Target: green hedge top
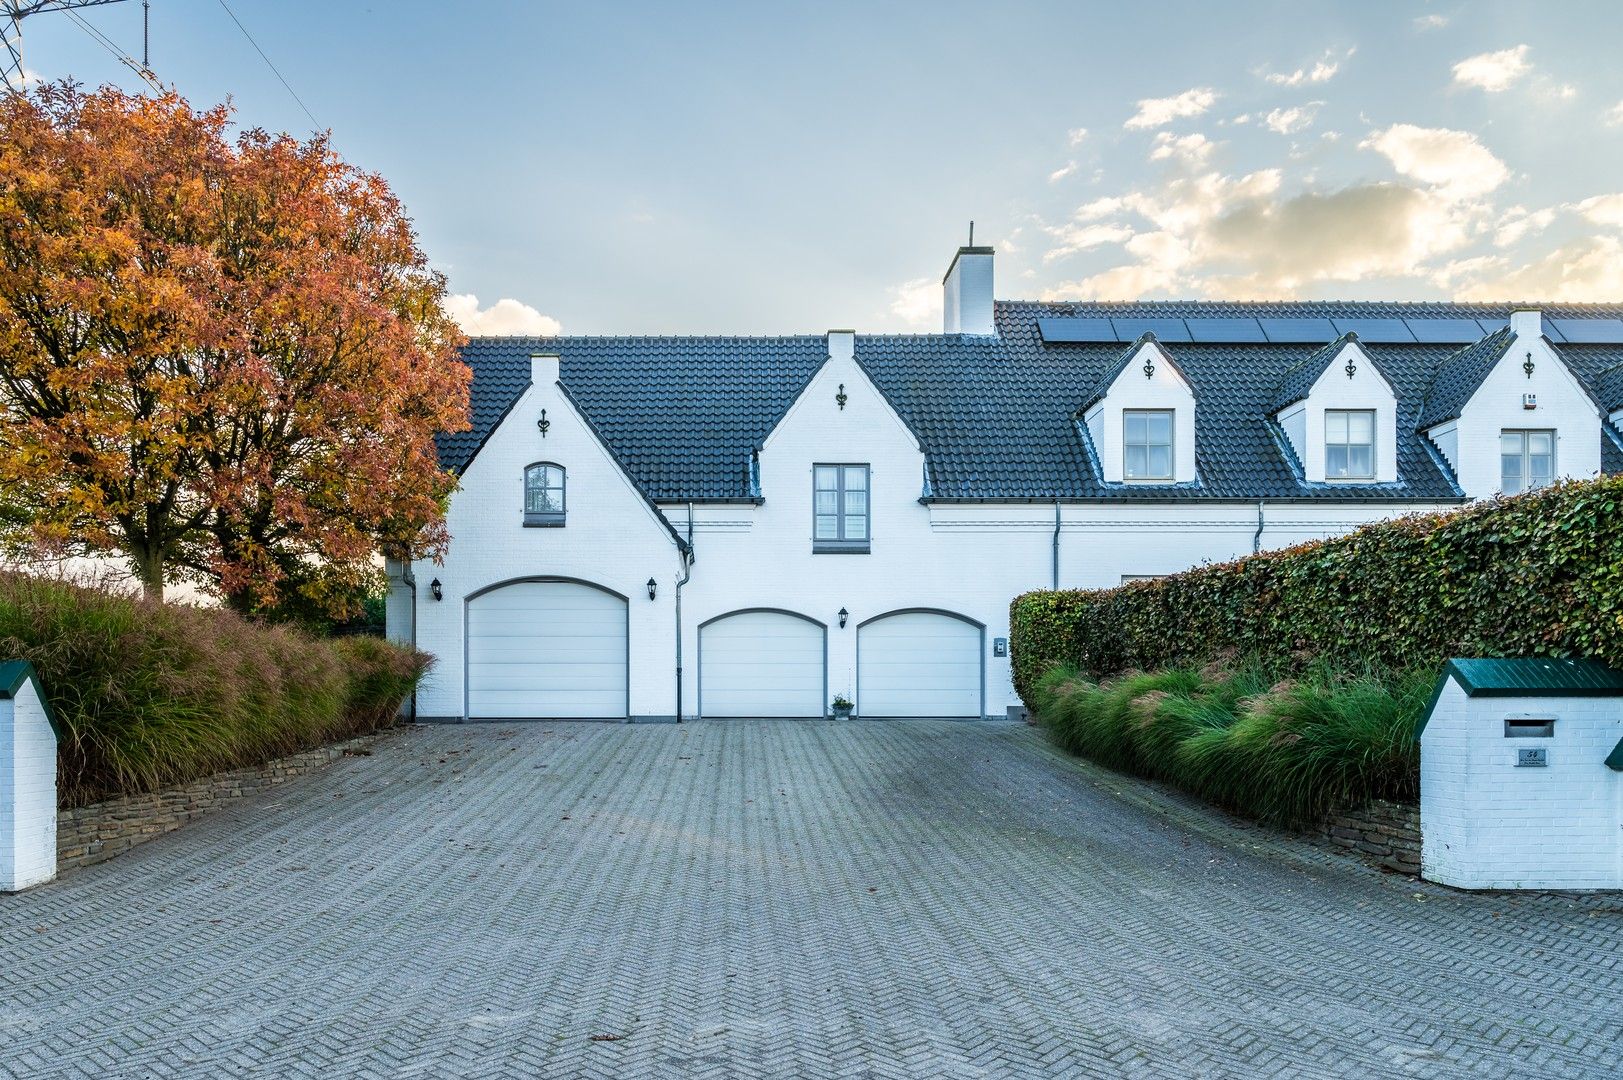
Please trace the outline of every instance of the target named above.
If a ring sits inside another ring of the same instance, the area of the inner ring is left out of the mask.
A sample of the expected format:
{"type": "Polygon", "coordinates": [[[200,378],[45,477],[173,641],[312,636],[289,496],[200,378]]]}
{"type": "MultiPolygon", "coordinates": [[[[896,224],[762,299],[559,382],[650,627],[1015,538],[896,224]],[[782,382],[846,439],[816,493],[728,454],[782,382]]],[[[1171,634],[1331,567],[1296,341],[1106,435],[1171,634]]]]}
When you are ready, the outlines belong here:
{"type": "Polygon", "coordinates": [[[1102,591],[1040,591],[1023,594],[1011,604],[1011,651],[1016,689],[1029,704],[1037,679],[1056,662],[1070,662],[1098,678],[1130,669],[1153,670],[1237,653],[1292,667],[1313,658],[1341,666],[1409,667],[1439,664],[1449,656],[1588,656],[1623,667],[1623,477],[1568,483],[1443,514],[1417,515],[1363,527],[1348,535],[1102,591]]]}

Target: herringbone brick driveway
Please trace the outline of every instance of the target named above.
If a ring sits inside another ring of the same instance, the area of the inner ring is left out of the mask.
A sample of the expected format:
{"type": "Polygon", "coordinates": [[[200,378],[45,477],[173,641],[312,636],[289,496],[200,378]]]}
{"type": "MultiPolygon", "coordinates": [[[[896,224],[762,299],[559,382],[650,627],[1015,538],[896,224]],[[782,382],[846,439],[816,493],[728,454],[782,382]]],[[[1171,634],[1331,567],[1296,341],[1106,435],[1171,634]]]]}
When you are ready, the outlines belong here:
{"type": "Polygon", "coordinates": [[[0,900],[0,1072],[20,1076],[828,1077],[1133,1076],[1611,1076],[1623,1067],[1623,900],[1468,896],[1385,875],[1194,812],[1145,810],[1131,785],[1061,759],[1027,728],[1008,724],[719,722],[675,727],[528,725],[409,729],[356,758],[41,889],[0,900]]]}

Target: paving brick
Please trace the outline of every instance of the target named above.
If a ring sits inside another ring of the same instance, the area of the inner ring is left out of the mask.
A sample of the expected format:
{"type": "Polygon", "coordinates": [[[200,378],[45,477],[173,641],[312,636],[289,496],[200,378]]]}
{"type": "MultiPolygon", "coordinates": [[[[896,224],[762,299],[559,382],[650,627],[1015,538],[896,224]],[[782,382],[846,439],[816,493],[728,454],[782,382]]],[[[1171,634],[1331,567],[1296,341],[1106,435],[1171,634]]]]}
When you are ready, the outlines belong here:
{"type": "Polygon", "coordinates": [[[1467,895],[1378,873],[1348,858],[1175,804],[1153,812],[1140,784],[1075,765],[1016,723],[717,722],[674,726],[533,724],[410,729],[375,750],[218,810],[117,858],[0,902],[0,1076],[937,1077],[1042,1076],[1615,1076],[1623,1071],[1623,921],[1615,897],[1467,895]]]}

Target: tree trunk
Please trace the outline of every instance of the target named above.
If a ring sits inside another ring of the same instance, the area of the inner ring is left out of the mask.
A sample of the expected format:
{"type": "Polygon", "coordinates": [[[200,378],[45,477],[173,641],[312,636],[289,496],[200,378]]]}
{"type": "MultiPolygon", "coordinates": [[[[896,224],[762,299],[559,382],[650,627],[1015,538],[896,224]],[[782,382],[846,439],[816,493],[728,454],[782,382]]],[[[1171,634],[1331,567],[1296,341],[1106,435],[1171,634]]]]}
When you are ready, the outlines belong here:
{"type": "Polygon", "coordinates": [[[161,604],[164,600],[164,568],[162,551],[155,548],[131,550],[131,557],[135,565],[145,598],[161,604]]]}

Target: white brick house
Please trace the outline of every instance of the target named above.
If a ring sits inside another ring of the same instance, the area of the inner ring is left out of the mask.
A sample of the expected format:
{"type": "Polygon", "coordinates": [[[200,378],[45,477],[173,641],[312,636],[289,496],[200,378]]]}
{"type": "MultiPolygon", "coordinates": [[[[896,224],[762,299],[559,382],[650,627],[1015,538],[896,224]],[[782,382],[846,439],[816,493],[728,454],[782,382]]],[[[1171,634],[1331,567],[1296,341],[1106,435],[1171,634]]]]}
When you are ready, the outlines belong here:
{"type": "Polygon", "coordinates": [[[1513,309],[1508,305],[1353,303],[994,303],[990,248],[962,248],[948,271],[942,335],[863,335],[847,331],[779,338],[491,338],[472,341],[474,430],[442,439],[442,461],[462,476],[448,513],[452,542],[445,561],[391,567],[390,632],[439,658],[415,699],[419,718],[678,718],[823,715],[835,693],[853,699],[859,716],[989,716],[1016,705],[1006,650],[1009,600],[1035,587],[1099,587],[1340,533],[1368,521],[1445,507],[1562,477],[1623,470],[1623,307],[1513,309]]]}

